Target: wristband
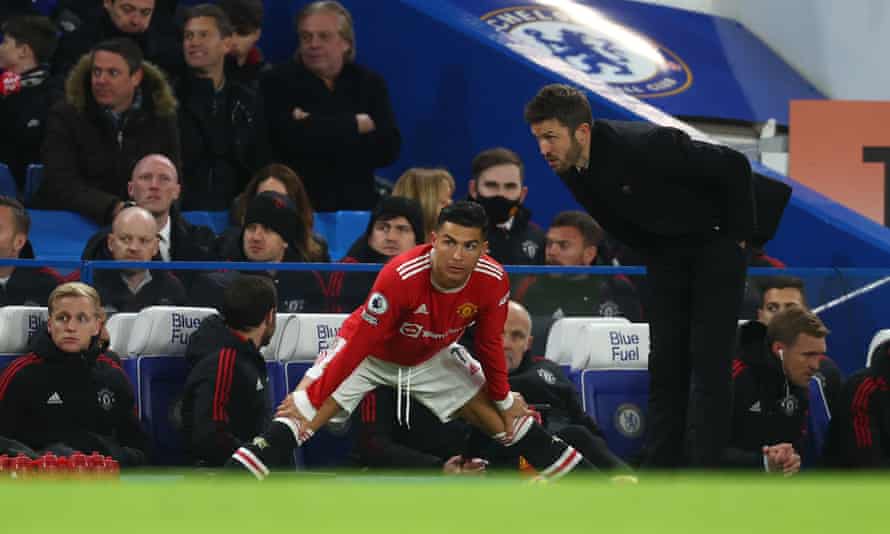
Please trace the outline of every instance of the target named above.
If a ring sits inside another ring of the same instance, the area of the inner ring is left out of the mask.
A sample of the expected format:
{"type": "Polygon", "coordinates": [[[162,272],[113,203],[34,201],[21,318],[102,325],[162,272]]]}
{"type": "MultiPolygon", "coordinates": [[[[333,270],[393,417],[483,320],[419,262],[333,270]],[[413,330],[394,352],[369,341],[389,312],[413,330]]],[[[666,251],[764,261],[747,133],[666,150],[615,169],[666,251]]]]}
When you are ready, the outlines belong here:
{"type": "Polygon", "coordinates": [[[514,402],[514,398],[512,392],[508,392],[508,394],[505,399],[498,401],[494,401],[496,405],[501,412],[505,412],[511,408],[514,402]]]}

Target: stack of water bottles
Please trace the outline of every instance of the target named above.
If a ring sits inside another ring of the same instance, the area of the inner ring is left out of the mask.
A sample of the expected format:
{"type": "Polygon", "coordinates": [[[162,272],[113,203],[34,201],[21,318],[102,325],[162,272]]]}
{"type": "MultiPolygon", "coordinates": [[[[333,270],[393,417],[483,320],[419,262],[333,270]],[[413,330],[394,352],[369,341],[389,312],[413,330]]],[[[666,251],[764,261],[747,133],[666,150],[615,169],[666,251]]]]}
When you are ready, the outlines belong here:
{"type": "Polygon", "coordinates": [[[23,454],[13,457],[5,455],[0,455],[0,481],[8,479],[25,480],[29,479],[44,480],[119,480],[120,468],[119,463],[111,457],[95,452],[89,455],[78,452],[66,457],[60,457],[50,453],[45,454],[35,460],[23,454]]]}

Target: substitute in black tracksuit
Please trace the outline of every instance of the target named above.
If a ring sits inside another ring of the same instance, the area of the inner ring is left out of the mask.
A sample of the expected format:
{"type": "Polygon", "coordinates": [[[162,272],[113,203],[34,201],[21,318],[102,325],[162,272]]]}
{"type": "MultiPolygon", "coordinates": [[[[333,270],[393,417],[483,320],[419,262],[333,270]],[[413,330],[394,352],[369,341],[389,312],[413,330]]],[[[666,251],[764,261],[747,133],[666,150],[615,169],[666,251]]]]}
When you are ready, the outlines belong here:
{"type": "Polygon", "coordinates": [[[837,467],[865,469],[890,469],[890,342],[885,342],[873,351],[871,366],[855,373],[849,377],[842,390],[837,409],[833,412],[826,454],[837,467]]]}
{"type": "Polygon", "coordinates": [[[97,337],[88,349],[80,353],[64,353],[54,344],[48,332],[44,330],[36,334],[31,346],[33,352],[14,361],[0,376],[0,435],[21,442],[36,451],[47,450],[63,454],[76,450],[88,453],[95,451],[111,456],[123,465],[139,465],[145,463],[148,449],[148,438],[137,418],[134,391],[126,375],[116,360],[100,351],[97,337]]]}
{"type": "Polygon", "coordinates": [[[271,420],[271,399],[265,361],[258,349],[270,340],[275,328],[276,299],[274,285],[265,277],[240,275],[224,290],[222,311],[226,321],[216,315],[205,319],[189,341],[186,357],[192,367],[186,382],[182,403],[183,437],[192,458],[196,463],[211,466],[222,466],[242,442],[248,441],[261,433],[271,420]]]}
{"type": "Polygon", "coordinates": [[[785,185],[776,183],[776,193],[755,187],[749,163],[742,154],[726,147],[695,141],[681,130],[642,123],[594,120],[585,94],[564,84],[544,87],[525,109],[525,117],[537,139],[541,153],[581,205],[610,235],[645,254],[652,299],[647,308],[651,331],[649,424],[647,465],[664,469],[689,464],[701,467],[718,465],[728,439],[731,398],[729,392],[731,359],[747,264],[745,245],[751,240],[766,241],[772,236],[789,194],[785,185]],[[687,427],[691,435],[688,459],[685,449],[687,427]]]}

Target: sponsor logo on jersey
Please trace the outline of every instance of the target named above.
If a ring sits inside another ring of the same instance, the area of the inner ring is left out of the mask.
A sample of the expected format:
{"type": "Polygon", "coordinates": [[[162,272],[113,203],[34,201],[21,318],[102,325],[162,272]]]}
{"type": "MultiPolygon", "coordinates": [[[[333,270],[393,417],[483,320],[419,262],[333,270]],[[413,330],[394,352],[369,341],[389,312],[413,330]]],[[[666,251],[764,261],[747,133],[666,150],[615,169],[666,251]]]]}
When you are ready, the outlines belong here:
{"type": "Polygon", "coordinates": [[[478,308],[475,304],[468,302],[458,306],[457,310],[457,314],[463,319],[467,320],[471,318],[477,314],[478,308]]]}
{"type": "Polygon", "coordinates": [[[416,314],[429,315],[429,312],[425,303],[423,303],[412,313],[416,314]]]}
{"type": "Polygon", "coordinates": [[[60,405],[64,404],[64,403],[61,397],[58,392],[55,392],[50,395],[46,402],[47,405],[60,405]]]}
{"type": "Polygon", "coordinates": [[[400,328],[400,333],[408,337],[415,338],[419,338],[423,331],[423,326],[419,324],[415,323],[404,323],[400,328]]]}
{"type": "Polygon", "coordinates": [[[644,429],[644,421],[642,412],[636,404],[630,403],[625,403],[618,406],[614,413],[614,425],[620,434],[628,438],[633,439],[640,437],[644,429]]]}
{"type": "Polygon", "coordinates": [[[375,292],[370,295],[365,309],[370,313],[376,315],[383,315],[388,309],[388,302],[384,295],[378,292],[375,292]]]}
{"type": "Polygon", "coordinates": [[[114,406],[115,401],[115,397],[114,392],[107,388],[103,388],[97,392],[97,399],[98,403],[103,410],[107,411],[111,411],[114,406]]]}
{"type": "Polygon", "coordinates": [[[692,85],[693,76],[688,66],[677,54],[633,30],[610,20],[592,8],[573,3],[563,8],[539,6],[531,7],[510,7],[487,13],[480,18],[497,33],[510,36],[505,44],[515,52],[549,68],[559,70],[559,66],[567,66],[583,73],[597,81],[606,83],[630,95],[640,98],[669,96],[683,92],[692,85]]]}

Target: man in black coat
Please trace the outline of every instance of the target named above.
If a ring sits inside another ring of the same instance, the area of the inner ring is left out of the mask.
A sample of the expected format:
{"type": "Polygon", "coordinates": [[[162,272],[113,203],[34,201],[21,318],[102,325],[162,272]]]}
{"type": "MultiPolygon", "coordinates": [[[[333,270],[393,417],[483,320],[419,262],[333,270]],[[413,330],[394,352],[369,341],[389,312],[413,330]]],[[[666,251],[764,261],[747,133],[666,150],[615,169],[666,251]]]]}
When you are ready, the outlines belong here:
{"type": "Polygon", "coordinates": [[[377,202],[373,169],[391,165],[398,157],[401,141],[384,80],[377,74],[355,63],[355,42],[350,13],[337,2],[312,2],[299,13],[296,20],[299,46],[297,59],[272,69],[261,82],[274,157],[298,172],[303,180],[315,211],[371,210],[377,202]]]}
{"type": "MultiPolygon", "coordinates": [[[[51,292],[63,281],[63,277],[52,268],[44,267],[37,268],[27,267],[1,266],[0,271],[0,306],[15,305],[45,306],[51,292]]],[[[34,259],[33,249],[28,239],[31,218],[18,200],[0,195],[0,258],[9,259],[34,259]]]]}
{"type": "Polygon", "coordinates": [[[182,403],[183,429],[184,441],[193,460],[202,465],[221,466],[242,443],[261,433],[270,420],[271,412],[270,386],[264,358],[258,350],[271,340],[276,328],[277,295],[274,285],[268,278],[254,275],[238,275],[223,292],[222,316],[212,316],[205,319],[189,341],[186,356],[192,368],[186,381],[182,403]]]}
{"type": "Polygon", "coordinates": [[[529,189],[524,184],[524,164],[516,153],[506,148],[499,147],[481,151],[473,160],[471,166],[472,178],[469,182],[469,198],[483,206],[489,218],[488,238],[489,242],[489,255],[504,265],[542,265],[545,259],[545,238],[543,230],[531,220],[531,212],[524,204],[529,189]]]}
{"type": "Polygon", "coordinates": [[[255,91],[225,75],[225,60],[232,46],[233,27],[227,16],[218,6],[204,4],[188,9],[185,20],[183,49],[189,70],[176,84],[176,93],[180,103],[178,114],[182,145],[184,197],[182,203],[184,210],[224,211],[229,209],[235,196],[241,192],[253,173],[267,162],[267,131],[261,103],[255,91]]]}
{"type": "Polygon", "coordinates": [[[717,466],[728,439],[730,404],[730,362],[746,272],[746,244],[761,233],[770,238],[775,229],[756,225],[765,209],[774,212],[760,220],[776,223],[788,197],[758,198],[756,205],[750,165],[743,155],[726,147],[695,141],[680,130],[641,123],[593,120],[589,102],[583,92],[565,85],[546,85],[525,108],[525,117],[544,157],[578,201],[614,238],[645,253],[652,298],[647,310],[651,329],[649,427],[646,464],[656,469],[688,465],[699,467],[717,466]],[[688,427],[690,433],[688,457],[684,448],[688,427]],[[692,409],[687,414],[692,386],[692,409]]]}
{"type": "Polygon", "coordinates": [[[99,296],[93,288],[78,282],[69,282],[58,287],[50,296],[47,329],[37,333],[31,343],[31,353],[16,360],[0,375],[0,435],[21,442],[36,451],[47,450],[60,455],[67,455],[77,450],[85,452],[95,451],[111,456],[123,465],[137,465],[145,463],[148,447],[148,439],[137,418],[135,396],[128,379],[117,360],[102,352],[98,339],[103,317],[99,296]]]}
{"type": "Polygon", "coordinates": [[[6,163],[15,178],[19,191],[24,191],[27,164],[41,162],[40,149],[43,138],[48,108],[62,95],[61,89],[50,80],[49,62],[57,43],[55,27],[47,17],[14,17],[2,25],[3,41],[0,45],[0,71],[6,70],[0,78],[0,162],[6,163]]]}

